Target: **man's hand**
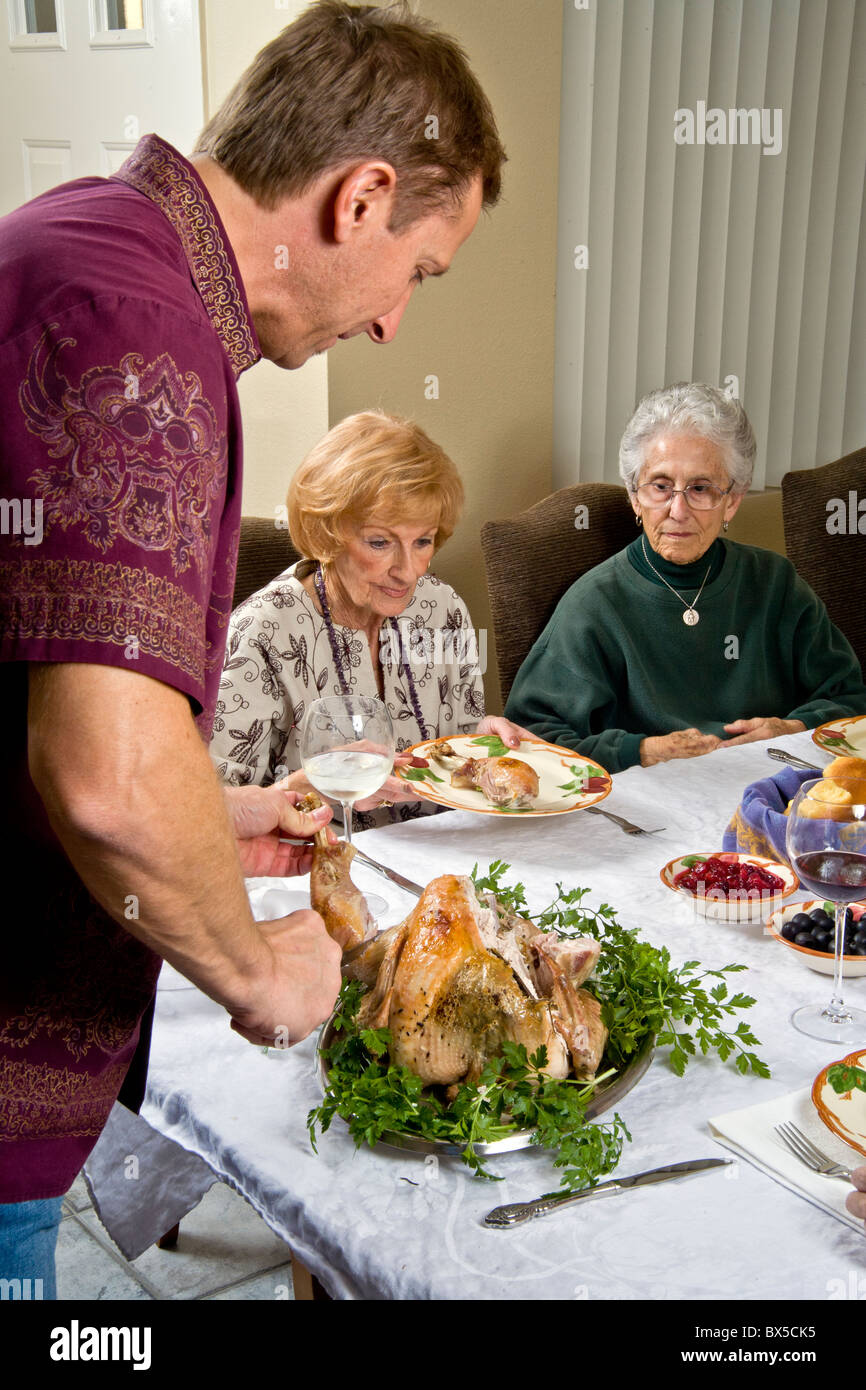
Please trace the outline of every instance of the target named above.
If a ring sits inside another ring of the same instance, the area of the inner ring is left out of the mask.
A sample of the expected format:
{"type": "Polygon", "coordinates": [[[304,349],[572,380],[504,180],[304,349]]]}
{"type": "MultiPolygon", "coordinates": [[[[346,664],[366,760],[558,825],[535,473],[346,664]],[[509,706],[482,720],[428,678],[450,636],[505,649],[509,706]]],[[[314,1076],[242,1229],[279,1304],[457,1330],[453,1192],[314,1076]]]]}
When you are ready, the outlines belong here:
{"type": "Polygon", "coordinates": [[[342,950],[339,945],[329,937],[319,914],[309,910],[300,910],[276,921],[259,923],[258,929],[270,954],[270,968],[257,989],[254,1007],[233,1014],[231,1027],[250,1043],[281,1048],[300,1042],[330,1015],[340,987],[342,950]]]}
{"type": "MultiPolygon", "coordinates": [[[[247,789],[246,797],[226,797],[183,693],[137,671],[86,663],[34,664],[29,668],[28,749],[30,772],[61,845],[89,891],[120,926],[162,956],[259,1038],[298,1040],[329,1015],[338,991],[340,952],[317,915],[307,912],[267,925],[253,922],[238,862],[238,832],[255,852],[270,848],[271,868],[280,867],[275,848],[280,828],[309,830],[329,818],[329,811],[304,822],[278,789],[247,789]],[[123,907],[133,891],[141,910],[129,921],[123,907]],[[231,818],[227,805],[236,802],[231,818]]],[[[264,867],[261,858],[247,869],[264,867]]]]}
{"type": "Polygon", "coordinates": [[[537,736],[502,716],[487,716],[480,721],[475,736],[498,735],[509,748],[517,748],[523,738],[534,740],[537,736]]]}
{"type": "Polygon", "coordinates": [[[667,735],[647,737],[640,744],[640,761],[642,766],[646,767],[672,759],[689,758],[700,756],[711,751],[720,746],[721,740],[714,735],[704,734],[695,727],[685,730],[673,732],[667,735]]]}
{"type": "Polygon", "coordinates": [[[846,1200],[847,1209],[856,1217],[861,1218],[866,1222],[866,1166],[861,1166],[852,1172],[852,1181],[856,1190],[849,1195],[846,1200]]]}
{"type": "Polygon", "coordinates": [[[740,719],[724,726],[726,733],[737,736],[726,739],[721,744],[722,748],[750,742],[765,740],[801,731],[807,727],[800,720],[788,720],[772,717],[755,717],[748,719],[740,719]]]}
{"type": "MultiPolygon", "coordinates": [[[[332,808],[326,804],[313,813],[304,813],[295,809],[302,794],[289,788],[285,779],[266,788],[252,786],[223,788],[224,799],[237,844],[244,876],[292,876],[309,872],[312,861],[312,846],[281,843],[282,836],[309,840],[332,819],[332,808]]],[[[333,842],[337,837],[329,831],[329,839],[333,842]]]]}

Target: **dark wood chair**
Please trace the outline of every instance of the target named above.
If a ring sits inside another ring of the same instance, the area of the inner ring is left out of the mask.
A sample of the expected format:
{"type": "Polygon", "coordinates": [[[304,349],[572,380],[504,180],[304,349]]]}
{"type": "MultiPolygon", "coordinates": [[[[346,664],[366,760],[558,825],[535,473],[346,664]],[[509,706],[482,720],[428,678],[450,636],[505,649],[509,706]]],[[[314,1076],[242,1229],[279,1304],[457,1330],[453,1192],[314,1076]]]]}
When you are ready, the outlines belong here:
{"type": "Polygon", "coordinates": [[[559,490],[513,518],[484,522],[480,533],[497,650],[501,696],[504,705],[519,668],[564,592],[585,572],[625,546],[636,535],[634,514],[624,487],[600,483],[585,483],[559,490]]]}
{"type": "Polygon", "coordinates": [[[286,568],[301,558],[289,539],[288,530],[278,529],[273,519],[248,516],[242,517],[237,568],[233,598],[233,609],[253,593],[264,587],[286,568]]]}
{"type": "Polygon", "coordinates": [[[866,508],[860,513],[858,504],[866,501],[866,448],[862,448],[832,463],[815,468],[789,472],[782,480],[782,506],[787,555],[801,576],[824,602],[831,619],[849,640],[862,666],[866,671],[866,604],[863,600],[866,522],[866,508]]]}

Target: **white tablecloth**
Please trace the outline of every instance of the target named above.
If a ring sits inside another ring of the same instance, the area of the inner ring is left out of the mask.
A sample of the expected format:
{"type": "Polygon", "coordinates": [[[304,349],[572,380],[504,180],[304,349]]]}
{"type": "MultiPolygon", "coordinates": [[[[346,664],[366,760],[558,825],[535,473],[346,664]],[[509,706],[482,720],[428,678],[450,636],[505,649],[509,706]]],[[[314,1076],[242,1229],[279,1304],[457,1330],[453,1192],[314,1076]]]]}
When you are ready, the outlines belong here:
{"type": "MultiPolygon", "coordinates": [[[[265,1056],[232,1033],[222,1009],[169,972],[159,993],[145,1118],[240,1190],[334,1296],[347,1298],[460,1299],[746,1299],[753,1298],[826,1299],[856,1278],[866,1288],[866,1238],[743,1160],[732,1168],[580,1206],[510,1231],[486,1229],[482,1215],[499,1203],[530,1198],[559,1185],[549,1157],[536,1150],[501,1156],[493,1165],[504,1181],[489,1183],[473,1178],[459,1160],[439,1160],[381,1148],[357,1151],[339,1119],[312,1152],[306,1131],[306,1112],[320,1100],[313,1038],[287,1053],[265,1056]]],[[[532,820],[454,812],[358,836],[366,852],[423,884],[440,872],[465,872],[498,858],[510,862],[536,910],[553,898],[556,882],[591,887],[593,903],[610,902],[626,926],[637,926],[651,943],[668,946],[675,964],[694,957],[712,969],[737,960],[751,969],[732,978],[758,1002],[747,1014],[773,1078],[742,1077],[732,1065],[699,1058],[677,1079],[660,1058],[618,1108],[634,1136],[619,1165],[623,1175],[694,1157],[725,1155],[708,1130],[708,1118],[800,1091],[839,1050],[798,1034],[788,1020],[796,1004],[827,1002],[832,980],[809,970],[756,925],[709,924],[659,882],[659,868],[681,852],[721,850],[722,834],[746,784],[777,769],[760,743],[618,775],[605,806],[661,834],[632,838],[601,817],[576,814],[532,820]]],[[[390,900],[389,922],[398,920],[414,901],[371,872],[357,880],[390,900]]],[[[818,764],[828,761],[803,733],[776,741],[818,764]]],[[[846,998],[866,1005],[866,979],[846,981],[846,998]]]]}

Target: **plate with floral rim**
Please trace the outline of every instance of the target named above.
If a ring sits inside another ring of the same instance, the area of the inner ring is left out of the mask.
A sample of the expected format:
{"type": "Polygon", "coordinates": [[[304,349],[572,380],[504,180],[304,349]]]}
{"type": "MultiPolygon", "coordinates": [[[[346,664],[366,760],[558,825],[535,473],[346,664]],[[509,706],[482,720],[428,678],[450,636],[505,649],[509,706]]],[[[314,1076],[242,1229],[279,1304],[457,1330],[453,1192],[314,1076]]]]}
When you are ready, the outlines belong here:
{"type": "Polygon", "coordinates": [[[812,731],[812,741],[820,748],[835,755],[847,755],[866,758],[866,715],[842,717],[821,725],[812,731]]]}
{"type": "MultiPolygon", "coordinates": [[[[857,1089],[837,1094],[827,1079],[828,1070],[840,1062],[834,1062],[825,1067],[814,1081],[811,1094],[813,1103],[822,1122],[841,1140],[862,1155],[866,1156],[866,1092],[857,1089]]],[[[840,1060],[843,1065],[866,1069],[866,1048],[855,1051],[840,1060]]]]}
{"type": "Polygon", "coordinates": [[[424,765],[396,768],[394,774],[413,786],[420,798],[450,808],[486,814],[532,817],[569,813],[593,805],[609,795],[612,785],[611,775],[596,762],[572,750],[534,738],[523,738],[517,748],[509,748],[495,735],[450,736],[424,741],[404,751],[424,765]],[[447,743],[461,758],[474,759],[498,756],[517,759],[531,765],[539,778],[539,792],[533,803],[527,807],[513,808],[493,805],[482,792],[473,788],[456,788],[451,785],[451,774],[432,756],[440,746],[447,743]]]}

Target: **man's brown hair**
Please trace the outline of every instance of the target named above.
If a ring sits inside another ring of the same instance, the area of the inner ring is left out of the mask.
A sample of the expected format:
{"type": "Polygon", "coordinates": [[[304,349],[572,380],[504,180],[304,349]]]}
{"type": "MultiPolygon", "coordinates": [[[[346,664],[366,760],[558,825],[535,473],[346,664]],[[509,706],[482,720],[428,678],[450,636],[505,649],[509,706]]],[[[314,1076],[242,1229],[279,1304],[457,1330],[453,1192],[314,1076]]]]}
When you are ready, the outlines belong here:
{"type": "Polygon", "coordinates": [[[388,7],[356,6],[340,0],[319,0],[262,49],[200,135],[195,153],[208,155],[262,206],[270,210],[284,197],[302,195],[325,171],[370,158],[382,158],[393,166],[399,179],[390,230],[397,231],[453,202],[456,209],[478,172],[483,178],[483,206],[493,206],[499,197],[504,153],[489,104],[458,43],[400,3],[388,7]]]}

